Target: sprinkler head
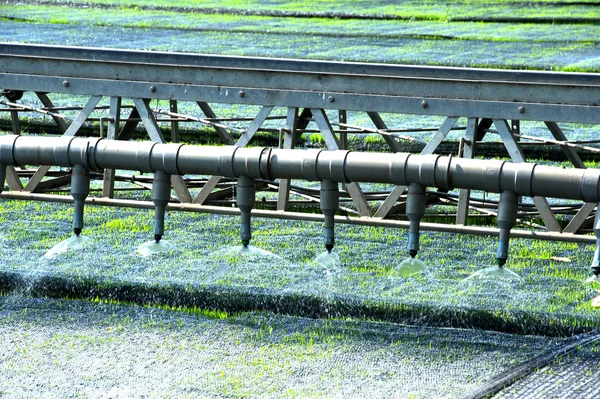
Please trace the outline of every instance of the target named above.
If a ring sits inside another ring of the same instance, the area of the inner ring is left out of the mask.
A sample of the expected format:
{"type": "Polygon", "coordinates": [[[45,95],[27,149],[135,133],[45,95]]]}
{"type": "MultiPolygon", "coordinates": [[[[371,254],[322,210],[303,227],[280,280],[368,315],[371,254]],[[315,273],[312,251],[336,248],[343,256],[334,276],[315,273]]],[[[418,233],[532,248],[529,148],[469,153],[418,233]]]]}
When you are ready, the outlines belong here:
{"type": "Polygon", "coordinates": [[[81,234],[82,230],[81,228],[74,228],[74,230],[73,230],[75,235],[78,236],[81,234]]]}
{"type": "Polygon", "coordinates": [[[250,240],[246,239],[242,239],[242,244],[244,247],[248,247],[250,243],[250,240]]]}
{"type": "Polygon", "coordinates": [[[325,244],[325,249],[326,247],[327,252],[331,253],[333,249],[334,245],[335,244],[333,244],[327,243],[329,244],[325,244]]]}
{"type": "Polygon", "coordinates": [[[506,259],[498,258],[496,258],[496,263],[499,267],[503,267],[506,263],[506,259]]]}
{"type": "Polygon", "coordinates": [[[418,253],[418,251],[413,249],[411,249],[410,251],[409,249],[409,254],[411,258],[415,258],[418,253]]]}
{"type": "Polygon", "coordinates": [[[154,237],[156,243],[159,243],[162,237],[163,236],[159,234],[155,234],[154,237]]]}

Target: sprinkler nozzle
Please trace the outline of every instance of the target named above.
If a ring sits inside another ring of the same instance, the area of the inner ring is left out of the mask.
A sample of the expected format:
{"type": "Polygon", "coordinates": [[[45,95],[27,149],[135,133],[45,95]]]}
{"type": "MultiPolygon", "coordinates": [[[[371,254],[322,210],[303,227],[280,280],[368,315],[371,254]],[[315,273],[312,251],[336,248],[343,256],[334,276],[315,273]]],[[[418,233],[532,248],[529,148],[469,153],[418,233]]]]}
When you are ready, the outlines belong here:
{"type": "Polygon", "coordinates": [[[81,234],[82,230],[81,228],[74,228],[73,230],[75,235],[78,236],[81,234]]]}
{"type": "Polygon", "coordinates": [[[244,247],[248,247],[250,243],[250,240],[248,239],[242,239],[241,242],[242,240],[242,244],[244,247]]]}
{"type": "Polygon", "coordinates": [[[326,245],[325,243],[325,247],[327,251],[327,252],[331,253],[333,249],[334,245],[335,244],[331,244],[327,243],[326,245]]]}
{"type": "Polygon", "coordinates": [[[500,258],[496,258],[496,263],[499,267],[503,267],[506,263],[507,260],[505,259],[500,258]]]}
{"type": "Polygon", "coordinates": [[[415,258],[418,253],[418,250],[410,249],[409,252],[409,254],[411,258],[415,258]]]}
{"type": "Polygon", "coordinates": [[[159,243],[162,237],[162,235],[160,234],[155,234],[154,237],[156,243],[159,243]]]}

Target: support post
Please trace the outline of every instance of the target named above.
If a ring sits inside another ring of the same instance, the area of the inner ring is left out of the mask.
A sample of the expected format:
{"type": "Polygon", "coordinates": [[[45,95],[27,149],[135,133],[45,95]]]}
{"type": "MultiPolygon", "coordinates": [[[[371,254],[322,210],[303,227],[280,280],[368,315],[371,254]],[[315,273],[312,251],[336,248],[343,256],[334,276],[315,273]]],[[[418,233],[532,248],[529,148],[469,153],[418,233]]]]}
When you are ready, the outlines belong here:
{"type": "MultiPolygon", "coordinates": [[[[120,123],[121,97],[111,97],[110,101],[109,116],[107,134],[107,139],[112,140],[117,140],[117,134],[120,123]]],[[[105,169],[104,172],[102,194],[103,197],[112,198],[114,197],[114,189],[115,169],[105,169]]]]}
{"type": "MultiPolygon", "coordinates": [[[[292,149],[295,147],[297,123],[298,119],[298,108],[293,108],[289,107],[287,112],[286,124],[283,141],[283,149],[292,149]]],[[[287,210],[289,199],[289,194],[291,183],[291,179],[281,179],[278,192],[277,209],[279,211],[283,211],[287,210]]]]}
{"type": "MultiPolygon", "coordinates": [[[[465,144],[462,156],[464,158],[473,158],[476,146],[476,138],[478,122],[478,118],[468,118],[467,127],[465,137],[465,144]]],[[[456,224],[461,225],[466,225],[467,221],[469,206],[470,190],[466,189],[461,189],[459,192],[458,205],[457,209],[456,224]]]]}

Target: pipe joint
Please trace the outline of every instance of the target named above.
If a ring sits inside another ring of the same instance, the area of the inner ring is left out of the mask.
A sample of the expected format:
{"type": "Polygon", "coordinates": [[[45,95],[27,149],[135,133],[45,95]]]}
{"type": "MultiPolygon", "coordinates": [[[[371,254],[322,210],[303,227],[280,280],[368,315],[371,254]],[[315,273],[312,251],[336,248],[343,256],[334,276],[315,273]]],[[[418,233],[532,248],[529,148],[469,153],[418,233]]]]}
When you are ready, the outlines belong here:
{"type": "Polygon", "coordinates": [[[497,193],[502,192],[501,185],[501,180],[504,166],[507,161],[498,161],[491,165],[486,165],[483,171],[484,183],[484,191],[497,193]]]}
{"type": "Polygon", "coordinates": [[[436,160],[435,165],[435,170],[434,174],[435,186],[446,189],[451,190],[453,189],[451,181],[451,168],[453,156],[451,155],[447,157],[438,156],[436,160]]]}
{"type": "Polygon", "coordinates": [[[305,154],[302,160],[301,171],[304,178],[308,181],[318,181],[319,179],[318,175],[317,168],[318,161],[322,153],[326,152],[322,150],[318,150],[317,152],[309,153],[305,154]]]}
{"type": "MultiPolygon", "coordinates": [[[[231,172],[233,173],[233,177],[242,176],[248,177],[254,179],[258,179],[262,178],[261,171],[261,158],[264,148],[238,148],[234,153],[232,159],[231,172]]],[[[242,184],[241,181],[237,183],[242,184]]]]}
{"type": "Polygon", "coordinates": [[[409,183],[418,183],[423,186],[436,186],[436,165],[439,157],[441,156],[432,154],[430,155],[425,155],[417,157],[412,157],[408,160],[406,173],[407,179],[409,183]]]}
{"type": "Polygon", "coordinates": [[[516,172],[514,178],[514,189],[510,190],[511,191],[519,192],[520,195],[529,196],[529,197],[533,196],[532,193],[532,178],[534,174],[534,171],[537,165],[523,162],[522,163],[514,164],[516,168],[516,172]]]}
{"type": "Polygon", "coordinates": [[[15,165],[14,150],[16,146],[16,141],[22,136],[14,135],[8,135],[0,137],[0,163],[4,165],[15,165]]]}
{"type": "Polygon", "coordinates": [[[351,182],[347,179],[345,170],[346,166],[346,160],[350,152],[345,150],[338,151],[324,151],[320,153],[317,164],[317,172],[319,180],[330,180],[336,182],[346,183],[351,182]]]}
{"type": "Polygon", "coordinates": [[[586,202],[596,202],[600,201],[600,171],[593,169],[586,169],[581,180],[581,195],[582,199],[586,202]]]}
{"type": "Polygon", "coordinates": [[[233,161],[236,153],[239,149],[239,147],[233,146],[225,146],[229,151],[219,155],[219,161],[218,168],[221,176],[229,177],[231,178],[235,177],[233,165],[233,161]]]}
{"type": "MultiPolygon", "coordinates": [[[[61,137],[57,138],[53,149],[54,157],[54,162],[59,166],[68,167],[72,166],[76,164],[83,164],[83,162],[79,162],[71,163],[71,148],[72,142],[76,139],[73,137],[61,137]]],[[[44,151],[41,147],[39,151],[44,151]]]]}
{"type": "MultiPolygon", "coordinates": [[[[157,171],[162,171],[169,175],[182,175],[178,167],[178,160],[179,152],[183,145],[181,144],[164,144],[162,145],[153,147],[150,163],[152,170],[157,171]]],[[[155,177],[156,179],[156,172],[155,177]]]]}

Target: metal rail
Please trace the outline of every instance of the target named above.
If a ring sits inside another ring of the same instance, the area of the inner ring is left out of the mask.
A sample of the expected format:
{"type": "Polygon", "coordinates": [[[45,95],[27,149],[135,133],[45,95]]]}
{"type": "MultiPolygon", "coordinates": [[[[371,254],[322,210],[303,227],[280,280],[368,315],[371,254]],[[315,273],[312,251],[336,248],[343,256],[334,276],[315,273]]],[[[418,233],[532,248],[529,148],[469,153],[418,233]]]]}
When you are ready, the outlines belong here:
{"type": "Polygon", "coordinates": [[[447,116],[454,115],[476,118],[531,120],[562,122],[600,123],[599,102],[600,74],[566,73],[471,69],[312,61],[150,52],[16,44],[0,44],[0,86],[6,89],[90,95],[195,101],[292,107],[404,113],[447,116]]]}

